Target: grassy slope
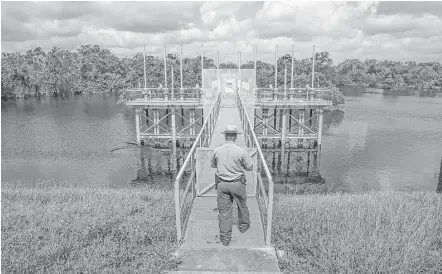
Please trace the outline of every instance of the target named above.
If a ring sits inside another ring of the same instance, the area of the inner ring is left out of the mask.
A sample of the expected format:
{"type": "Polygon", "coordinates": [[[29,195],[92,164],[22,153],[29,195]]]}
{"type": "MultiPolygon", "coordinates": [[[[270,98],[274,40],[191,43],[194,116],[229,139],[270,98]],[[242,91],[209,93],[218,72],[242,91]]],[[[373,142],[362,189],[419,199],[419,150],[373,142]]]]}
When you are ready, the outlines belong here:
{"type": "MultiPolygon", "coordinates": [[[[176,247],[173,192],[148,189],[119,190],[68,188],[36,188],[8,187],[2,182],[2,273],[39,273],[72,272],[95,273],[154,273],[173,268],[176,263],[167,260],[176,247]]],[[[275,199],[273,241],[275,246],[286,251],[287,255],[280,259],[280,267],[286,272],[302,271],[308,273],[433,273],[442,272],[442,196],[435,193],[378,192],[362,194],[336,194],[299,196],[277,195],[275,199]]]]}
{"type": "Polygon", "coordinates": [[[284,195],[277,195],[274,212],[273,241],[276,247],[285,251],[286,255],[280,261],[281,268],[288,273],[301,270],[310,273],[442,273],[442,196],[435,193],[376,192],[361,194],[339,194],[300,196],[292,197],[284,195]]]}
{"type": "Polygon", "coordinates": [[[175,250],[176,238],[173,192],[146,189],[140,190],[113,190],[72,188],[68,189],[29,189],[4,187],[2,182],[2,273],[58,273],[62,272],[91,273],[157,273],[174,265],[174,263],[168,261],[169,255],[175,250]]]}

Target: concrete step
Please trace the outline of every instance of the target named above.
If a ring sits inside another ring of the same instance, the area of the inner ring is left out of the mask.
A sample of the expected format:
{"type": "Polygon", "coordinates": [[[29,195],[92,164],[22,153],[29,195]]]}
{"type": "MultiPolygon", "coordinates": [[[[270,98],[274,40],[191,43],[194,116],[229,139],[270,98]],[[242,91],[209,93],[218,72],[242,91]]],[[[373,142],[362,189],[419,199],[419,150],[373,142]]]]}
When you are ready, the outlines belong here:
{"type": "Polygon", "coordinates": [[[212,273],[221,274],[225,273],[234,274],[238,273],[245,274],[281,274],[281,272],[228,272],[210,271],[173,271],[168,273],[186,274],[193,274],[191,273],[198,274],[214,274],[212,273]]]}
{"type": "Polygon", "coordinates": [[[175,252],[174,256],[179,258],[183,261],[179,266],[177,271],[170,273],[210,273],[214,272],[218,273],[222,272],[227,273],[280,273],[280,272],[274,248],[234,248],[225,247],[221,248],[180,248],[175,252]]]}

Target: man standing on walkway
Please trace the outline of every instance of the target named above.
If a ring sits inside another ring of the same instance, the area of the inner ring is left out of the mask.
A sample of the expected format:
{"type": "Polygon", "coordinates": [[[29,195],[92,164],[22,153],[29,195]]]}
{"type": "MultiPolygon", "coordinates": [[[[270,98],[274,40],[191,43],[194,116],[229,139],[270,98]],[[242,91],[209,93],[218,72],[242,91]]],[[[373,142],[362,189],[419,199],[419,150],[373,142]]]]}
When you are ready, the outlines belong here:
{"type": "Polygon", "coordinates": [[[219,212],[219,220],[220,238],[224,246],[229,245],[231,239],[232,229],[232,218],[233,200],[235,200],[238,207],[238,227],[240,232],[243,233],[250,228],[249,210],[246,204],[247,197],[246,188],[246,176],[245,171],[251,171],[253,167],[252,161],[246,150],[235,144],[238,132],[236,126],[232,125],[228,125],[223,133],[225,137],[226,142],[214,150],[211,165],[212,167],[217,169],[215,176],[215,186],[217,190],[217,205],[219,212]]]}

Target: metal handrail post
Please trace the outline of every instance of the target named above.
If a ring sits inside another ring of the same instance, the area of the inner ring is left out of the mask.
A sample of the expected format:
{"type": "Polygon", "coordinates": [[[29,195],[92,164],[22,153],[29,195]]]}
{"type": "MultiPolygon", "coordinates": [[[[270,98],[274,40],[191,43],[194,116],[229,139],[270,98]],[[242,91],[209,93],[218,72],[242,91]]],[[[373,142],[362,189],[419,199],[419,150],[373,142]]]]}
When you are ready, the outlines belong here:
{"type": "Polygon", "coordinates": [[[180,181],[178,177],[177,178],[174,183],[175,193],[175,205],[176,221],[177,241],[178,242],[180,241],[182,237],[181,224],[181,217],[180,198],[180,192],[179,183],[180,181]]]}
{"type": "MultiPolygon", "coordinates": [[[[312,62],[312,74],[311,87],[313,90],[314,92],[314,81],[315,65],[315,45],[313,45],[312,62]]],[[[309,92],[307,89],[307,102],[309,99],[309,92]]]]}
{"type": "Polygon", "coordinates": [[[171,96],[172,96],[171,100],[174,101],[174,75],[173,64],[171,67],[172,74],[171,85],[171,96]]]}
{"type": "Polygon", "coordinates": [[[291,89],[293,88],[294,80],[294,45],[292,45],[292,56],[291,60],[292,62],[291,66],[292,64],[291,69],[291,89]]]}
{"type": "Polygon", "coordinates": [[[143,62],[144,78],[144,88],[148,87],[147,86],[147,82],[146,69],[146,54],[145,47],[144,45],[143,58],[143,62]]]}
{"type": "Polygon", "coordinates": [[[166,45],[164,47],[164,78],[165,82],[164,84],[164,88],[167,89],[167,60],[166,56],[167,52],[166,45]]]}

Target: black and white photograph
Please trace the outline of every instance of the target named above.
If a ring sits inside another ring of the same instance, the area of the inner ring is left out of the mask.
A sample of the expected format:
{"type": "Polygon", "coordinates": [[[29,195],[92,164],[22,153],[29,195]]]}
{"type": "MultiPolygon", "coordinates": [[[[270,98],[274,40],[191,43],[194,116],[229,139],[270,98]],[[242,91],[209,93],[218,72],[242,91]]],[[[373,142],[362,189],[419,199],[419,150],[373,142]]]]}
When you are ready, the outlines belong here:
{"type": "Polygon", "coordinates": [[[191,273],[396,274],[442,274],[442,1],[300,1],[1,1],[1,273],[116,273],[191,273]]]}

